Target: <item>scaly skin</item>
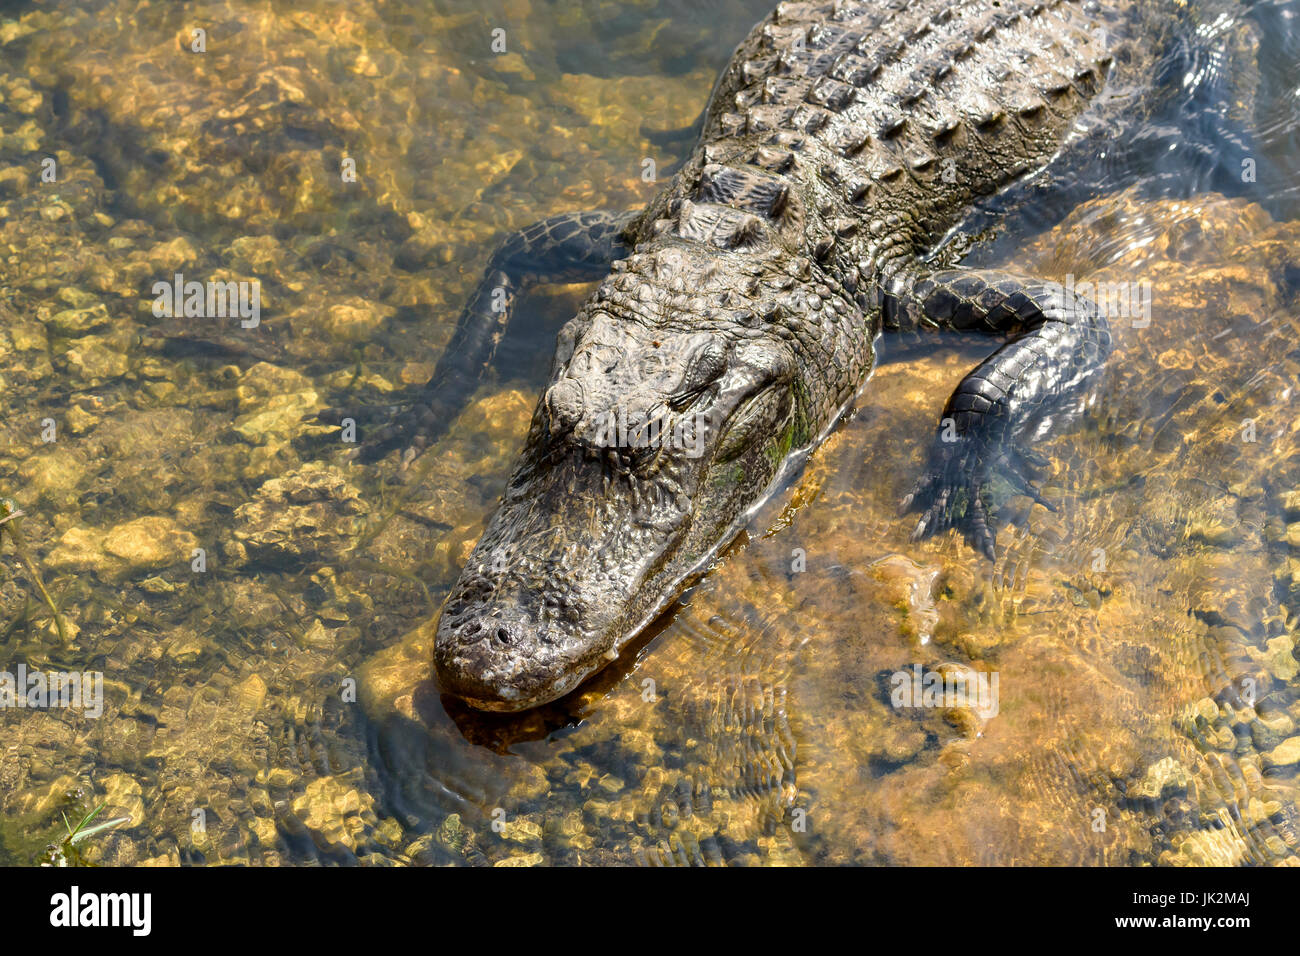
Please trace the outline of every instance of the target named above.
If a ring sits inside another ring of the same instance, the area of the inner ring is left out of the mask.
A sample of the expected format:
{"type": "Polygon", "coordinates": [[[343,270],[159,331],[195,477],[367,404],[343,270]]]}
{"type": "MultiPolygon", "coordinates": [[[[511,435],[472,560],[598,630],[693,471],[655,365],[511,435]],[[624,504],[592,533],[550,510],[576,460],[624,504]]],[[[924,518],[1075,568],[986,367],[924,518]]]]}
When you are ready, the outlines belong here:
{"type": "Polygon", "coordinates": [[[770,490],[782,466],[823,436],[874,367],[877,334],[887,329],[980,328],[1014,337],[961,384],[945,411],[957,440],[935,442],[929,467],[904,505],[921,513],[918,536],[955,526],[984,554],[995,552],[984,488],[997,473],[1037,498],[1015,441],[1036,417],[1076,395],[1110,350],[1106,323],[1091,304],[1029,278],[928,267],[922,257],[982,199],[1048,163],[1105,85],[1122,49],[1134,83],[1146,65],[1119,40],[1124,12],[1098,3],[895,0],[885,3],[785,3],[740,45],[713,92],[698,149],[641,215],[558,217],[542,225],[533,252],[546,265],[526,266],[506,243],[461,319],[456,345],[405,422],[381,431],[376,447],[386,451],[401,434],[425,444],[448,416],[444,399],[460,368],[488,362],[516,292],[529,274],[578,275],[612,270],[560,335],[553,369],[509,487],[443,608],[434,659],[444,688],[484,710],[518,710],[555,700],[612,659],[702,571],[770,490]]]}

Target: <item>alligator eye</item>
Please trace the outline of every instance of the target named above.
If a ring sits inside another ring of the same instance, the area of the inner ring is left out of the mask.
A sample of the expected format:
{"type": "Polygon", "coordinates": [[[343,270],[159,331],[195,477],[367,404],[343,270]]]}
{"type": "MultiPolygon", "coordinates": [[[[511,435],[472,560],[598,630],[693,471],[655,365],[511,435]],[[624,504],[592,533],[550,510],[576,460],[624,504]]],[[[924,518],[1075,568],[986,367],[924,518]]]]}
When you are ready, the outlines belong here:
{"type": "Polygon", "coordinates": [[[679,413],[687,409],[697,401],[700,397],[707,390],[707,386],[702,386],[691,391],[677,393],[668,399],[668,406],[675,413],[679,413]]]}
{"type": "Polygon", "coordinates": [[[687,378],[693,384],[700,385],[709,383],[721,377],[726,369],[726,349],[721,343],[712,342],[697,354],[688,371],[687,378]]]}
{"type": "Polygon", "coordinates": [[[725,373],[727,365],[726,347],[720,342],[712,342],[696,353],[691,362],[676,393],[668,398],[669,407],[676,412],[680,412],[695,402],[715,382],[725,373]]]}

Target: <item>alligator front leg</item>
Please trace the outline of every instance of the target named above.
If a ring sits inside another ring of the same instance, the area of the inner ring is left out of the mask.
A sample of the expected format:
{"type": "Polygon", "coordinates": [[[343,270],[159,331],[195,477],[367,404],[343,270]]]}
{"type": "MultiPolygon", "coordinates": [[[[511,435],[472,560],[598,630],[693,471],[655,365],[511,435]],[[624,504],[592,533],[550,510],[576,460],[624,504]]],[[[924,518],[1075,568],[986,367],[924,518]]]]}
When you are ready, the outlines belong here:
{"type": "Polygon", "coordinates": [[[378,460],[395,448],[404,447],[408,459],[440,437],[487,374],[520,294],[535,284],[601,279],[613,261],[631,250],[624,236],[636,213],[579,212],[549,217],[509,236],[495,251],[477,288],[462,311],[452,339],[440,357],[431,380],[402,402],[353,410],[335,409],[321,417],[327,422],[351,415],[363,426],[358,457],[366,461],[378,460]]]}
{"type": "Polygon", "coordinates": [[[964,378],[947,402],[925,473],[901,504],[901,513],[921,511],[913,541],[952,527],[961,530],[969,544],[993,560],[996,554],[995,534],[990,524],[990,482],[996,476],[1051,509],[1031,481],[1035,455],[1023,445],[1033,427],[1064,411],[1083,391],[1110,353],[1111,339],[1107,321],[1094,303],[1055,283],[1003,273],[944,270],[900,280],[884,302],[886,325],[897,327],[918,324],[956,330],[1011,334],[1011,340],[964,378]]]}

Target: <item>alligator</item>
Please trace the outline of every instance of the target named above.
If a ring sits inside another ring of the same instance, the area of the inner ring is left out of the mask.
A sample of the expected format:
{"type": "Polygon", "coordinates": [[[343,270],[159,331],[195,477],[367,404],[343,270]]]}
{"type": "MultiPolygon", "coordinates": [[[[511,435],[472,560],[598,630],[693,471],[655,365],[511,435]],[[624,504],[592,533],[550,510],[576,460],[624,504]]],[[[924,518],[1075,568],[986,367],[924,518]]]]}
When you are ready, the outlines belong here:
{"type": "Polygon", "coordinates": [[[503,497],[442,607],[433,656],[442,689],[481,710],[519,711],[561,698],[610,661],[702,575],[763,502],[845,414],[874,368],[881,332],[977,331],[998,337],[998,348],[961,381],[945,406],[923,471],[900,511],[917,515],[913,538],[954,530],[989,560],[996,556],[994,480],[1046,507],[1030,440],[1067,421],[1094,386],[1112,346],[1107,318],[1094,303],[1057,284],[1013,272],[961,268],[942,253],[957,229],[985,200],[1022,189],[1087,137],[1113,135],[1110,119],[1150,114],[1152,56],[1135,40],[1142,4],[1065,0],[837,0],[783,3],[740,44],[711,94],[696,149],[644,211],[587,212],[551,217],[506,239],[490,261],[428,386],[390,422],[376,427],[366,447],[371,458],[404,446],[403,465],[441,433],[489,366],[520,293],[536,282],[600,281],[559,335],[552,369],[503,497]]]}

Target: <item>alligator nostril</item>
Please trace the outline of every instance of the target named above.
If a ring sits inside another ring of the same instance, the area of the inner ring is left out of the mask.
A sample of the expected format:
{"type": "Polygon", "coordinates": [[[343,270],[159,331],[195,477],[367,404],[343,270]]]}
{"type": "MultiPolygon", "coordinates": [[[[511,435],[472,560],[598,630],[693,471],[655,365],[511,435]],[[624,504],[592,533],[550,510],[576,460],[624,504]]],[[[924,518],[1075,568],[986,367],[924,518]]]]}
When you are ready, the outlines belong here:
{"type": "Polygon", "coordinates": [[[466,645],[472,644],[482,639],[485,634],[481,633],[483,629],[481,622],[477,620],[473,620],[460,628],[458,635],[460,641],[466,645]]]}
{"type": "Polygon", "coordinates": [[[495,634],[496,638],[500,643],[509,645],[511,642],[511,635],[507,628],[503,627],[498,627],[495,634]]]}

